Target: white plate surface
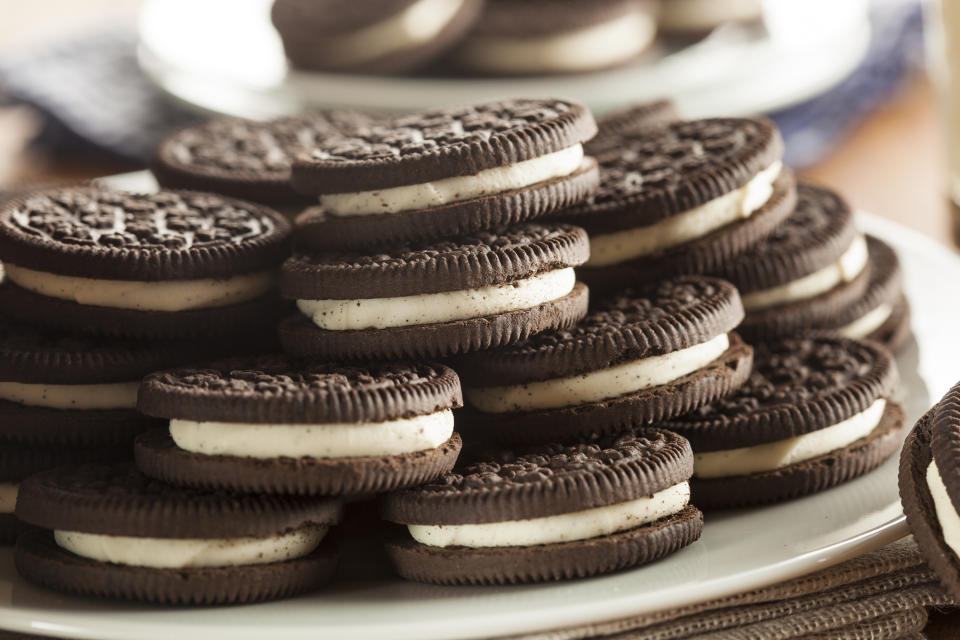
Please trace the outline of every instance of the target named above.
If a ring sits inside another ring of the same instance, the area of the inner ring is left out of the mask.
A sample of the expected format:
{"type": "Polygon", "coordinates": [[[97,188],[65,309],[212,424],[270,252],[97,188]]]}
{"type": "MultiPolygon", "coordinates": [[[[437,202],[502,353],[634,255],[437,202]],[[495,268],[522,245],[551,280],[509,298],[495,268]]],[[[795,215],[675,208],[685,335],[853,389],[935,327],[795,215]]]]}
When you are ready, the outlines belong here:
{"type": "Polygon", "coordinates": [[[870,39],[865,0],[805,0],[801,2],[765,0],[765,29],[725,26],[697,44],[673,51],[648,54],[647,60],[625,68],[580,75],[489,79],[396,77],[288,71],[280,41],[269,20],[270,0],[150,0],[144,3],[140,23],[140,65],[162,88],[180,101],[204,111],[253,118],[264,118],[293,113],[312,106],[343,106],[376,110],[409,111],[443,104],[475,102],[503,96],[563,96],[580,100],[600,112],[631,103],[667,96],[673,97],[687,117],[754,114],[776,110],[818,95],[848,75],[863,57],[870,39]]]}
{"type": "MultiPolygon", "coordinates": [[[[273,636],[287,640],[329,638],[446,640],[487,637],[594,622],[721,597],[809,573],[879,547],[907,534],[897,495],[895,459],[869,475],[823,493],[776,506],[708,516],[701,541],[652,566],[591,579],[555,584],[494,588],[442,588],[390,580],[346,583],[312,595],[269,604],[197,610],[175,610],[64,597],[29,586],[15,575],[10,550],[0,551],[0,628],[64,637],[153,640],[241,640],[273,636]]],[[[960,279],[960,259],[950,250],[910,230],[868,214],[860,214],[861,227],[896,246],[903,261],[917,339],[898,360],[902,371],[901,399],[912,422],[960,376],[960,342],[956,338],[956,321],[960,308],[952,284],[960,279]]],[[[143,183],[137,176],[123,184],[134,189],[143,183]]]]}

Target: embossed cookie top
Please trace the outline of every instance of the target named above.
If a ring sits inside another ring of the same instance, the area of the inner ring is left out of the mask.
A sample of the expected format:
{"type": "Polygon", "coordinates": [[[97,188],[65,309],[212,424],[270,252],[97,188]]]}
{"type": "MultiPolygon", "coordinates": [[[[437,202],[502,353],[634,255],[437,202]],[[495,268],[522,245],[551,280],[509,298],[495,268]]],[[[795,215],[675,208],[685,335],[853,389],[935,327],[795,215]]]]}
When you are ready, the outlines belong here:
{"type": "Polygon", "coordinates": [[[239,119],[217,119],[184,128],[165,139],[158,147],[152,166],[159,182],[165,187],[205,190],[263,202],[285,202],[303,199],[289,187],[290,172],[294,156],[312,149],[319,141],[370,122],[371,116],[357,111],[334,110],[314,112],[264,122],[239,119]]]}
{"type": "Polygon", "coordinates": [[[660,282],[622,294],[594,301],[590,313],[576,327],[541,333],[518,345],[477,353],[467,358],[468,365],[462,369],[469,385],[492,386],[515,384],[575,375],[693,346],[734,329],[743,317],[743,310],[737,290],[727,282],[713,278],[689,276],[660,282]]]}
{"type": "Polygon", "coordinates": [[[12,381],[36,384],[88,384],[137,381],[150,372],[194,360],[202,348],[191,344],[136,342],[128,342],[112,339],[71,335],[44,331],[5,319],[0,319],[0,381],[12,381]]]}
{"type": "Polygon", "coordinates": [[[482,170],[512,164],[545,155],[586,141],[596,134],[596,125],[590,112],[581,103],[557,99],[513,99],[466,106],[440,108],[377,122],[346,135],[324,139],[310,153],[299,155],[293,169],[292,180],[296,190],[309,194],[340,193],[417,184],[449,177],[475,174],[482,170]]]}
{"type": "Polygon", "coordinates": [[[286,254],[290,226],[283,217],[268,208],[210,194],[165,191],[153,194],[134,194],[90,187],[82,187],[36,192],[4,204],[0,209],[0,253],[5,261],[23,267],[66,275],[125,280],[152,280],[226,277],[277,266],[286,254]]]}
{"type": "Polygon", "coordinates": [[[799,184],[797,191],[797,204],[792,214],[765,239],[740,257],[725,264],[715,275],[730,280],[744,293],[776,286],[809,274],[833,263],[844,253],[857,234],[851,209],[841,196],[828,189],[807,184],[799,184]]]}
{"type": "Polygon", "coordinates": [[[282,295],[296,299],[345,299],[391,297],[476,288],[509,282],[550,270],[583,264],[590,254],[587,234],[577,226],[533,223],[519,225],[502,232],[482,232],[450,240],[368,254],[296,254],[284,263],[280,286],[282,295]]]}
{"type": "Polygon", "coordinates": [[[759,344],[755,349],[753,374],[738,391],[724,399],[663,425],[689,438],[696,448],[708,450],[780,440],[837,424],[865,410],[879,398],[889,397],[897,382],[896,368],[888,352],[877,344],[842,338],[806,338],[759,344]]]}
{"type": "Polygon", "coordinates": [[[635,433],[604,438],[589,444],[540,446],[519,454],[505,452],[499,460],[472,464],[449,473],[438,480],[415,489],[399,492],[388,497],[385,506],[385,516],[390,520],[403,523],[446,524],[516,520],[581,510],[625,501],[652,494],[686,480],[692,475],[692,455],[687,441],[669,431],[645,430],[635,433]]]}
{"type": "Polygon", "coordinates": [[[156,417],[253,423],[265,422],[298,423],[376,422],[415,416],[462,406],[459,378],[449,367],[433,364],[375,364],[354,366],[304,362],[278,356],[231,359],[198,368],[182,368],[156,373],[147,377],[142,385],[138,405],[140,411],[156,417]]]}
{"type": "Polygon", "coordinates": [[[759,172],[780,159],[783,154],[783,143],[775,126],[769,120],[724,118],[675,122],[657,127],[625,132],[618,140],[618,152],[600,156],[601,183],[598,192],[583,203],[571,209],[565,217],[576,224],[582,224],[591,232],[594,222],[607,230],[612,226],[623,228],[652,224],[664,218],[687,211],[743,186],[759,172]]]}
{"type": "Polygon", "coordinates": [[[84,465],[65,467],[33,476],[21,485],[17,515],[21,520],[40,527],[111,535],[174,538],[215,538],[248,536],[263,537],[293,530],[311,524],[333,524],[339,520],[340,505],[335,499],[295,496],[246,495],[227,492],[174,487],[143,476],[130,464],[112,465],[84,465]]]}

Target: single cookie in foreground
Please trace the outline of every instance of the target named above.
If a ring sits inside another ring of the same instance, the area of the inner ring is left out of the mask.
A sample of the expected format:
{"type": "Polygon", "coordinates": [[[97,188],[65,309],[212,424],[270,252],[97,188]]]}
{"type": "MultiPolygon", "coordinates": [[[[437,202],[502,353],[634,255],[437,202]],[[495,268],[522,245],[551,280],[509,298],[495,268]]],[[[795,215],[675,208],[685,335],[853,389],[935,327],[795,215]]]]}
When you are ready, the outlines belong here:
{"type": "Polygon", "coordinates": [[[746,339],[752,341],[794,336],[830,320],[864,297],[871,279],[868,247],[865,237],[856,229],[852,211],[841,196],[825,188],[802,184],[797,189],[797,205],[786,221],[746,253],[714,270],[712,274],[732,282],[740,291],[747,316],[740,330],[746,339]]]}
{"type": "Polygon", "coordinates": [[[592,0],[588,3],[577,0],[487,0],[484,9],[475,25],[452,54],[455,63],[461,68],[475,73],[493,75],[529,75],[571,73],[581,73],[619,66],[633,61],[652,44],[656,31],[655,5],[649,0],[592,0]]]}
{"type": "Polygon", "coordinates": [[[137,464],[144,473],[172,484],[271,493],[329,495],[353,495],[375,493],[429,482],[453,468],[462,444],[454,429],[452,409],[462,405],[459,377],[449,368],[430,364],[395,364],[356,366],[306,363],[275,356],[250,359],[231,359],[201,367],[175,369],[146,377],[138,400],[141,413],[170,420],[168,429],[148,433],[138,438],[135,449],[137,464]]]}
{"type": "Polygon", "coordinates": [[[222,118],[188,126],[173,133],[160,142],[151,161],[151,169],[162,188],[205,191],[266,204],[288,214],[298,214],[312,201],[295,191],[289,184],[292,163],[295,156],[310,149],[319,141],[371,122],[372,116],[361,112],[344,110],[317,111],[266,121],[222,118]]]}
{"type": "Polygon", "coordinates": [[[278,213],[268,208],[210,194],[191,192],[127,193],[92,187],[75,187],[33,193],[0,206],[0,253],[3,257],[6,278],[0,289],[0,304],[6,314],[31,324],[100,335],[181,339],[204,337],[228,339],[244,336],[261,337],[282,315],[274,290],[276,271],[288,252],[289,223],[278,213]]]}
{"type": "Polygon", "coordinates": [[[960,466],[958,455],[960,439],[960,386],[954,386],[941,401],[919,420],[906,440],[900,458],[899,489],[907,524],[928,564],[936,571],[941,583],[955,600],[960,598],[960,508],[960,485],[958,481],[960,466]]]}
{"type": "Polygon", "coordinates": [[[868,286],[864,295],[846,308],[840,309],[836,314],[817,323],[813,327],[845,337],[874,340],[883,344],[893,351],[898,350],[910,335],[910,308],[903,291],[903,275],[897,255],[892,247],[877,238],[867,235],[870,276],[868,286]]]}
{"type": "Polygon", "coordinates": [[[467,400],[473,409],[463,417],[465,438],[509,444],[580,441],[596,434],[607,434],[664,421],[689,412],[733,393],[750,375],[753,351],[733,331],[744,317],[738,293],[731,284],[714,278],[686,276],[597,301],[586,318],[572,328],[542,333],[521,344],[466,356],[452,365],[464,373],[467,400]]]}
{"type": "Polygon", "coordinates": [[[587,313],[588,289],[576,280],[573,268],[585,262],[590,250],[586,234],[575,226],[530,224],[499,232],[481,233],[422,246],[409,246],[366,255],[354,254],[293,255],[283,266],[280,288],[282,296],[295,300],[301,313],[280,323],[280,336],[284,350],[295,355],[334,361],[423,359],[438,358],[520,342],[528,337],[547,330],[570,327],[587,313]]]}
{"type": "Polygon", "coordinates": [[[272,21],[280,36],[287,56],[294,66],[306,69],[332,71],[388,74],[412,71],[443,55],[449,47],[456,43],[475,21],[483,5],[483,0],[380,0],[361,2],[350,0],[275,0],[272,9],[272,21]]]}
{"type": "Polygon", "coordinates": [[[596,137],[584,145],[586,152],[601,159],[609,153],[616,153],[624,137],[633,136],[659,126],[681,120],[676,104],[670,99],[660,99],[644,103],[641,103],[616,111],[606,113],[597,118],[598,132],[596,137]]]}
{"type": "Polygon", "coordinates": [[[436,483],[386,496],[382,513],[387,520],[406,525],[409,534],[401,534],[387,547],[398,574],[407,579],[438,584],[503,584],[550,581],[594,576],[655,561],[698,540],[703,522],[701,513],[688,503],[692,458],[688,441],[667,431],[648,430],[591,444],[542,446],[519,455],[509,454],[500,460],[473,464],[447,475],[436,483]]]}
{"type": "Polygon", "coordinates": [[[905,432],[903,409],[891,400],[898,376],[890,353],[880,345],[843,338],[786,339],[756,346],[754,371],[748,381],[734,394],[709,406],[659,425],[689,439],[694,451],[693,501],[703,509],[747,506],[785,500],[818,492],[869,472],[898,451],[905,432]]]}
{"type": "Polygon", "coordinates": [[[580,202],[598,187],[596,162],[584,154],[582,144],[596,134],[596,124],[588,109],[580,103],[555,99],[514,99],[466,106],[439,108],[379,122],[346,135],[321,141],[308,153],[299,156],[292,170],[292,184],[298,191],[319,199],[320,206],[309,210],[298,220],[297,243],[304,248],[322,251],[361,250],[419,242],[501,228],[561,210],[580,202]]]}
{"type": "Polygon", "coordinates": [[[613,290],[680,274],[703,274],[716,271],[760,242],[789,216],[796,202],[793,174],[782,168],[783,142],[774,124],[768,120],[727,118],[684,121],[620,135],[615,152],[600,156],[600,186],[597,192],[580,204],[560,214],[557,219],[584,227],[590,235],[591,257],[579,274],[595,292],[613,290]]]}
{"type": "Polygon", "coordinates": [[[238,604],[284,598],[318,588],[332,576],[336,563],[336,550],[323,541],[329,527],[340,521],[340,502],[327,498],[245,495],[174,488],[142,476],[130,465],[65,467],[31,477],[22,484],[16,510],[17,518],[44,531],[29,532],[19,537],[14,557],[17,570],[24,579],[50,589],[77,595],[175,605],[238,604]]]}

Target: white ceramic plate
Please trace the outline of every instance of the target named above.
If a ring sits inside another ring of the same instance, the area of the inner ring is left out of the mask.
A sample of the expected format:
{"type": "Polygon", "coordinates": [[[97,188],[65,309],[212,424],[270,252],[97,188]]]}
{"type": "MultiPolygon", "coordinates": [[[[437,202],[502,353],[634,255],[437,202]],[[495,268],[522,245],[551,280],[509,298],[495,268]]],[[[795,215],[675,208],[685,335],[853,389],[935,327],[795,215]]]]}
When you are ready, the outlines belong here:
{"type": "Polygon", "coordinates": [[[140,65],[162,88],[180,101],[204,111],[253,118],[264,118],[296,112],[311,106],[342,106],[378,110],[409,111],[443,104],[475,102],[503,96],[563,96],[581,100],[599,113],[626,104],[667,96],[673,97],[687,117],[754,114],[776,110],[818,95],[848,75],[863,57],[870,39],[865,0],[805,0],[801,2],[765,0],[765,29],[727,26],[693,46],[648,55],[647,60],[625,68],[583,75],[485,79],[396,77],[288,71],[280,41],[269,20],[270,0],[150,0],[144,3],[140,23],[140,65]]]}
{"type": "MultiPolygon", "coordinates": [[[[0,551],[0,628],[46,635],[80,638],[158,640],[240,640],[269,637],[287,640],[333,638],[444,640],[489,637],[600,621],[717,598],[795,577],[840,562],[893,541],[906,533],[897,493],[896,460],[892,460],[873,473],[824,493],[775,506],[708,516],[701,541],[652,566],[586,580],[554,584],[496,588],[444,588],[407,583],[397,580],[349,581],[312,595],[269,604],[196,610],[168,609],[65,597],[29,586],[16,576],[10,550],[0,551]]],[[[867,214],[860,214],[861,227],[894,245],[902,258],[917,338],[898,359],[902,375],[900,395],[913,422],[960,377],[960,341],[956,337],[956,322],[960,309],[952,284],[960,278],[960,258],[946,248],[910,230],[867,214]]],[[[136,190],[150,187],[140,174],[114,181],[116,185],[136,190]]]]}

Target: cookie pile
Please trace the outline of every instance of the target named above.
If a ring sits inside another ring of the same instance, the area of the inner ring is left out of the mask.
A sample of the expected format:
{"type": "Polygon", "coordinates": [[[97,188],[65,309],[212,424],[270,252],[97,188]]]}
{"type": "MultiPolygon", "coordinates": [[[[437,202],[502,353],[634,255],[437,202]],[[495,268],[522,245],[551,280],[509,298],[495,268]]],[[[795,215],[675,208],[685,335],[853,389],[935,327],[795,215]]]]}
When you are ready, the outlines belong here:
{"type": "Polygon", "coordinates": [[[896,347],[908,330],[896,256],[885,244],[857,233],[849,208],[832,191],[800,184],[782,164],[782,143],[775,127],[763,118],[680,121],[668,101],[644,105],[596,120],[583,105],[563,99],[512,99],[391,117],[323,111],[264,123],[221,120],[178,131],[160,145],[152,167],[164,191],[133,195],[88,187],[34,193],[0,206],[0,253],[8,272],[0,293],[6,319],[0,329],[0,409],[11,414],[0,429],[0,533],[11,539],[18,525],[17,568],[30,581],[71,593],[173,604],[239,603],[283,597],[318,587],[334,574],[341,503],[379,499],[384,547],[401,577],[439,584],[502,584],[586,577],[652,562],[697,541],[704,523],[700,509],[759,504],[816,492],[869,471],[897,450],[904,417],[891,397],[897,373],[886,347],[844,336],[879,338],[896,347]]]}
{"type": "Polygon", "coordinates": [[[347,0],[274,0],[271,16],[290,63],[298,68],[349,73],[403,74],[412,72],[503,76],[583,73],[631,64],[651,49],[659,27],[664,33],[681,38],[698,37],[727,22],[758,22],[763,11],[759,0],[550,0],[383,0],[360,4],[347,0]]]}

